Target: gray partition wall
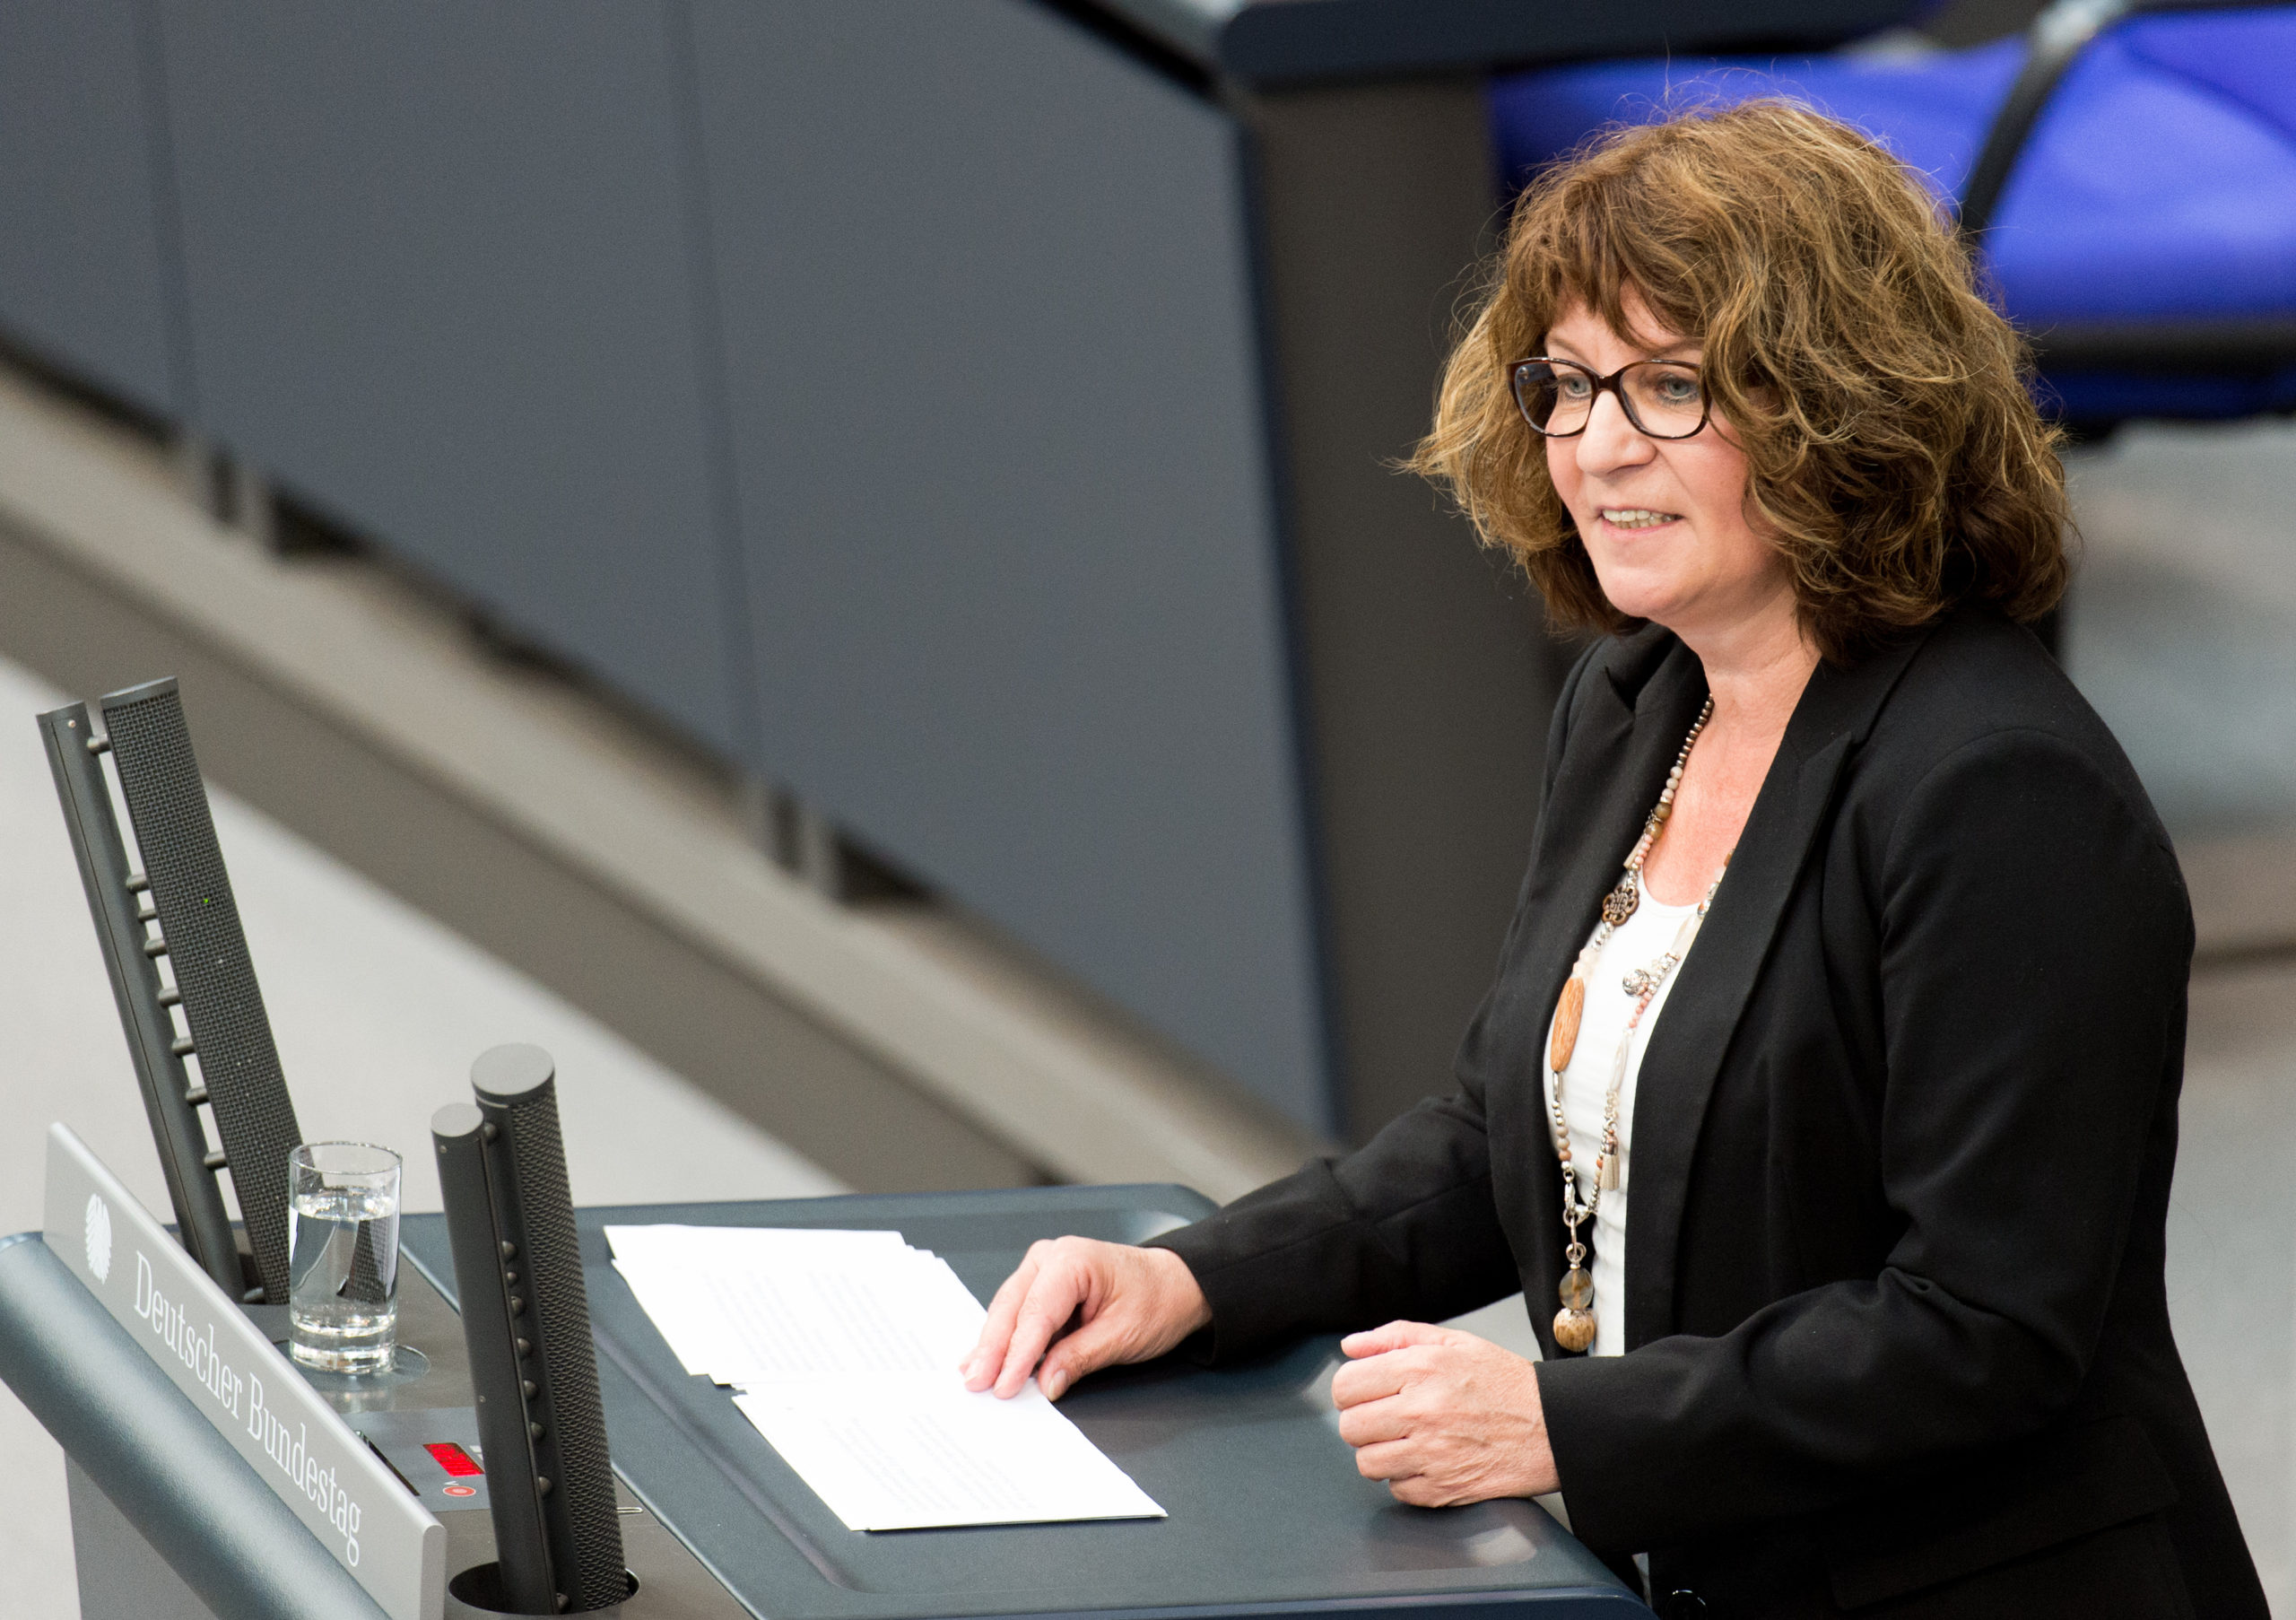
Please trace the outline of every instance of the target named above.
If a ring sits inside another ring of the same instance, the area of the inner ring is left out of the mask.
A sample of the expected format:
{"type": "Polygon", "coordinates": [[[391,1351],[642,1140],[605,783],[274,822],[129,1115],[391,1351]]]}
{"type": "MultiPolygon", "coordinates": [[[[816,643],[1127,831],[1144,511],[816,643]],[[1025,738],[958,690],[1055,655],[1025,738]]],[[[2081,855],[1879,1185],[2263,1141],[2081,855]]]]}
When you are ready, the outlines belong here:
{"type": "Polygon", "coordinates": [[[334,7],[281,0],[160,0],[201,427],[299,492],[416,561],[525,634],[574,659],[729,753],[747,753],[732,554],[709,444],[714,422],[695,287],[689,153],[670,7],[657,0],[509,0],[479,5],[404,0],[334,7]]]}
{"type": "Polygon", "coordinates": [[[772,769],[841,822],[1309,1124],[1335,1127],[1290,671],[1240,132],[1229,117],[1053,13],[1013,0],[698,0],[694,14],[711,227],[726,329],[734,456],[755,622],[761,750],[772,769]]]}
{"type": "Polygon", "coordinates": [[[165,127],[154,97],[156,52],[138,0],[0,0],[0,329],[44,360],[65,366],[155,416],[180,417],[189,403],[177,346],[184,334],[170,308],[175,258],[165,244],[166,209],[161,193],[165,127]]]}

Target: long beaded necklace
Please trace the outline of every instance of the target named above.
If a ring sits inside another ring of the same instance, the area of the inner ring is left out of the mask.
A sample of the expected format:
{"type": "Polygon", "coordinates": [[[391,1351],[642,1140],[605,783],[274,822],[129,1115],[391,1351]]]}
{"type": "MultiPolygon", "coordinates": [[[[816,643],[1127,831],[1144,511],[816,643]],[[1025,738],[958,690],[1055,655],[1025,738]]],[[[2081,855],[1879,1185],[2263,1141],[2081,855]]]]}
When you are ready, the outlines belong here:
{"type": "Polygon", "coordinates": [[[1639,837],[1624,862],[1624,875],[1603,901],[1601,924],[1578,957],[1556,1005],[1548,1056],[1550,1110],[1561,1174],[1566,1266],[1553,1330],[1558,1346],[1575,1353],[1589,1348],[1596,1336],[1593,1281],[1578,1228],[1597,1212],[1603,1192],[1619,1187],[1619,1106],[1630,1051],[1642,1016],[1688,952],[1727,868],[1729,856],[1692,914],[1684,919],[1668,950],[1652,963],[1625,974],[1622,987],[1634,1003],[1613,1059],[1605,1100],[1603,1141],[1594,1167],[1595,1189],[1588,1195],[1579,1180],[1562,1101],[1563,1073],[1572,1060],[1584,1009],[1587,980],[1611,938],[1641,905],[1643,863],[1669,819],[1688,757],[1713,711],[1710,695],[1691,727],[1639,837]]]}

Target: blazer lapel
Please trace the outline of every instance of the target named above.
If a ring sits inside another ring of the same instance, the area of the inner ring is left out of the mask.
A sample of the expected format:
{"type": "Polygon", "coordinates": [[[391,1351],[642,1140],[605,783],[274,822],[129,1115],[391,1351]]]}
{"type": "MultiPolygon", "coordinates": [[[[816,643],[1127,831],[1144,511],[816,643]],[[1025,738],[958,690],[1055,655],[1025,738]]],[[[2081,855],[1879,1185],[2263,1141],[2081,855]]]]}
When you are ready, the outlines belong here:
{"type": "Polygon", "coordinates": [[[1695,1149],[1721,1064],[1762,965],[1792,887],[1829,816],[1841,768],[1917,649],[1927,638],[1925,631],[1847,669],[1820,664],[1800,700],[1732,858],[1730,867],[1648,1041],[1638,1081],[1628,1170],[1632,1203],[1628,1221],[1627,1342],[1630,1349],[1674,1331],[1679,1235],[1695,1149]]]}
{"type": "Polygon", "coordinates": [[[1535,926],[1525,944],[1528,980],[1549,1011],[1596,916],[1601,900],[1620,880],[1623,864],[1664,783],[1666,771],[1706,696],[1702,670],[1687,650],[1669,638],[1646,670],[1599,676],[1585,716],[1574,731],[1543,822],[1526,912],[1535,926]]]}
{"type": "Polygon", "coordinates": [[[1521,999],[1492,1021],[1530,1034],[1526,1045],[1509,1056],[1508,1067],[1521,1065],[1517,1107],[1496,1158],[1528,1169],[1519,1196],[1533,1206],[1507,1211],[1508,1223],[1517,1232],[1532,1317],[1547,1354],[1553,1354],[1549,1319],[1562,1268],[1557,1215],[1562,1188],[1547,1127],[1545,1058],[1549,1020],[1572,963],[1596,920],[1602,898],[1614,885],[1683,736],[1707,695],[1702,671],[1693,657],[1669,635],[1653,630],[1622,646],[1605,670],[1589,673],[1594,685],[1573,725],[1541,823],[1513,961],[1500,977],[1507,996],[1521,999]]]}

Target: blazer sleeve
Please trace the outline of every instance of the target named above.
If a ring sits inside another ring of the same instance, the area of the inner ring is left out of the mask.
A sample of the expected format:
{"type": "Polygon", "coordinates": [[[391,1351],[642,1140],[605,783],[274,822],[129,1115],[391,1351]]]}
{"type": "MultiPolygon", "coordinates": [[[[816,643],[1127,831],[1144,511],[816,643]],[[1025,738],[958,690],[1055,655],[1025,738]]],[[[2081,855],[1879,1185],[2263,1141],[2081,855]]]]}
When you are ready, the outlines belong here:
{"type": "Polygon", "coordinates": [[[1886,1073],[1879,1146],[1883,1195],[1904,1225],[1878,1276],[1823,1285],[1773,1302],[1724,1336],[1661,1337],[1622,1357],[1544,1363],[1538,1380],[1560,1476],[1580,1535],[1597,1546],[1664,1546],[1752,1519],[1822,1511],[1875,1489],[1906,1468],[2032,1432],[2072,1401],[2085,1378],[2116,1285],[2150,1134],[2173,1102],[2193,927],[2176,862],[2132,783],[2052,732],[2007,728],[1964,744],[1930,768],[1904,801],[1880,857],[1879,962],[1886,1073]]]}
{"type": "MultiPolygon", "coordinates": [[[[1205,1292],[1213,1319],[1206,1335],[1192,1348],[1205,1360],[1226,1360],[1254,1354],[1308,1333],[1351,1330],[1397,1319],[1441,1320],[1503,1296],[1519,1285],[1514,1259],[1496,1213],[1483,1085],[1474,1065],[1462,1061],[1454,1094],[1423,1102],[1387,1126],[1362,1149],[1342,1159],[1316,1161],[1292,1175],[1238,1199],[1204,1221],[1150,1241],[1181,1255],[1205,1292]]],[[[1551,792],[1583,678],[1602,650],[1599,643],[1574,664],[1556,703],[1547,744],[1541,806],[1551,792]]],[[[1473,1050],[1484,1014],[1479,1012],[1463,1050],[1473,1050]]],[[[1509,938],[1524,926],[1519,904],[1509,938]]]]}

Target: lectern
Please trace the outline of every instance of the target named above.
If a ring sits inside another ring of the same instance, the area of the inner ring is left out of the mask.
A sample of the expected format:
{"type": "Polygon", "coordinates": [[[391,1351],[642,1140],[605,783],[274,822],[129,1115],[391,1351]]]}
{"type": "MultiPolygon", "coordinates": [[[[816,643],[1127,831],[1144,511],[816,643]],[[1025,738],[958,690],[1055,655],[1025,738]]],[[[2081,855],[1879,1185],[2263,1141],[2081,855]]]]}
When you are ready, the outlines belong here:
{"type": "MultiPolygon", "coordinates": [[[[942,1255],[984,1299],[1033,1239],[1065,1232],[1135,1241],[1208,1212],[1203,1198],[1177,1187],[1116,1187],[585,1210],[578,1220],[627,1561],[636,1590],[607,1613],[640,1620],[924,1620],[925,1616],[1204,1617],[1336,1615],[1491,1620],[1604,1620],[1648,1612],[1538,1506],[1518,1500],[1438,1511],[1402,1507],[1356,1473],[1327,1400],[1335,1344],[1319,1338],[1255,1364],[1213,1372],[1167,1362],[1095,1377],[1062,1403],[1081,1428],[1170,1511],[1164,1520],[867,1533],[848,1531],[711,1382],[687,1375],[612,1267],[603,1226],[639,1223],[889,1228],[942,1255]]],[[[0,1374],[66,1448],[85,1619],[339,1620],[388,1613],[343,1563],[340,1528],[282,1503],[272,1463],[238,1451],[166,1368],[185,1339],[118,1320],[85,1282],[88,1234],[77,1214],[51,1209],[48,1231],[0,1242],[0,1374]]],[[[483,1451],[474,1419],[443,1218],[413,1215],[403,1223],[402,1342],[419,1352],[420,1370],[365,1380],[295,1372],[282,1353],[232,1376],[308,1380],[380,1465],[380,1478],[444,1528],[439,1589],[413,1598],[414,1620],[476,1615],[443,1590],[455,1573],[493,1560],[483,1451]]]]}

